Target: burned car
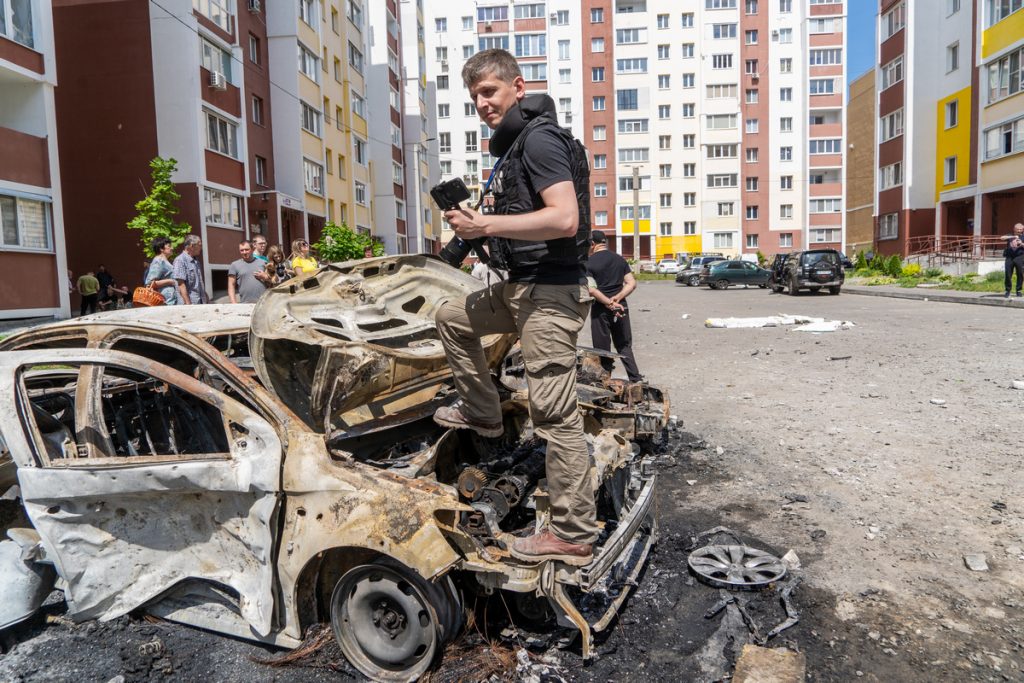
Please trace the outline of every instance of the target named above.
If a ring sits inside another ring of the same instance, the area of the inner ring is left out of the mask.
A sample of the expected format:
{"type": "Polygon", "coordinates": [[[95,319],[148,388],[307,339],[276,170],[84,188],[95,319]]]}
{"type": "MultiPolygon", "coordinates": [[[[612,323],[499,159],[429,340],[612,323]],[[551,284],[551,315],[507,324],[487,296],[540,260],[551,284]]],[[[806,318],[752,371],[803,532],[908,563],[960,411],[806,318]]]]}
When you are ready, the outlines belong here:
{"type": "Polygon", "coordinates": [[[348,661],[371,679],[410,680],[425,672],[461,627],[467,598],[503,591],[524,613],[549,611],[562,626],[579,629],[583,656],[591,657],[593,634],[607,627],[634,585],[657,535],[653,508],[655,481],[647,454],[665,427],[669,403],[657,388],[612,380],[579,383],[602,531],[592,563],[578,569],[558,562],[522,563],[507,552],[512,537],[531,533],[548,519],[543,442],[535,437],[529,420],[524,370],[512,335],[493,335],[482,340],[503,399],[505,435],[495,440],[437,426],[431,418],[436,407],[456,398],[433,318],[443,300],[478,289],[483,284],[429,256],[408,255],[340,263],[269,290],[256,305],[154,308],[94,315],[31,329],[0,342],[0,424],[8,484],[15,484],[29,524],[10,530],[0,549],[0,628],[30,616],[57,580],[74,619],[112,619],[138,608],[170,620],[282,647],[297,647],[310,625],[328,621],[348,661]]]}

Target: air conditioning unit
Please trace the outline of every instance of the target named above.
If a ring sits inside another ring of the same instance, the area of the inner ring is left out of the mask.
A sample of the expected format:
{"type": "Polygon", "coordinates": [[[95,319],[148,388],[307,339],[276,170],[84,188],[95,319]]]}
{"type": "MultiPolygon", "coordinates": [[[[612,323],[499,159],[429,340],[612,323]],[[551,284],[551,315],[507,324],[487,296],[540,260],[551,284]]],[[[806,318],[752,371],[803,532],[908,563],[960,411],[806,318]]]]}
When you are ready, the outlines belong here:
{"type": "Polygon", "coordinates": [[[444,73],[448,72],[449,68],[448,60],[441,60],[440,64],[441,70],[444,73]]]}
{"type": "Polygon", "coordinates": [[[753,81],[758,81],[760,77],[760,75],[758,72],[754,72],[750,74],[753,81]]]}
{"type": "Polygon", "coordinates": [[[250,12],[257,13],[261,11],[261,0],[248,0],[248,8],[250,12]]]}
{"type": "Polygon", "coordinates": [[[556,12],[551,12],[550,15],[550,20],[553,22],[557,22],[558,17],[558,13],[556,12]]]}
{"type": "Polygon", "coordinates": [[[773,30],[772,33],[772,39],[777,41],[779,37],[779,31],[777,30],[773,30]]]}
{"type": "Polygon", "coordinates": [[[209,86],[215,89],[223,91],[227,89],[227,83],[225,75],[217,70],[210,73],[210,79],[209,86]]]}
{"type": "Polygon", "coordinates": [[[484,28],[486,32],[489,32],[493,30],[493,22],[489,20],[484,22],[484,28]]]}

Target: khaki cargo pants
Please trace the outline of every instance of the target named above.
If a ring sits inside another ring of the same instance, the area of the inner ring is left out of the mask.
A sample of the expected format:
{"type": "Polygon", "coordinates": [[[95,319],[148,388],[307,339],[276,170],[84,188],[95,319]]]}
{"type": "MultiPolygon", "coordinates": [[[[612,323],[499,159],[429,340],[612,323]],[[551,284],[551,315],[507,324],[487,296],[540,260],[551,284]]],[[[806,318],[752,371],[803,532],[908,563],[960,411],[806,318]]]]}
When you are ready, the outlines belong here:
{"type": "Polygon", "coordinates": [[[449,300],[437,311],[436,322],[463,406],[463,413],[471,419],[490,424],[501,422],[500,399],[491,377],[480,340],[485,335],[518,332],[526,371],[530,402],[530,416],[537,434],[547,441],[546,472],[552,517],[550,530],[561,539],[575,543],[592,543],[598,536],[595,501],[588,451],[576,394],[576,342],[589,310],[591,298],[586,285],[556,285],[501,282],[459,300],[449,300]]]}

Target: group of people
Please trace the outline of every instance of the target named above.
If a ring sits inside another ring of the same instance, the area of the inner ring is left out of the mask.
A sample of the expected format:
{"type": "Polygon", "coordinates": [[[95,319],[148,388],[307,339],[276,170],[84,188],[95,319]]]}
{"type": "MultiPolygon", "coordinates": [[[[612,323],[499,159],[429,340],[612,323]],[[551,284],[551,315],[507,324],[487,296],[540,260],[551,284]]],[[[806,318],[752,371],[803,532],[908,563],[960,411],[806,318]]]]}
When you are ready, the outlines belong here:
{"type": "MultiPolygon", "coordinates": [[[[293,240],[291,255],[286,258],[282,247],[277,245],[269,246],[266,237],[258,233],[250,239],[242,239],[238,247],[240,258],[230,264],[228,272],[228,296],[231,303],[255,303],[266,289],[293,277],[307,275],[318,269],[318,262],[310,254],[310,245],[306,239],[293,240]]],[[[160,292],[166,305],[185,305],[209,303],[210,297],[204,281],[202,265],[198,259],[202,251],[202,239],[195,235],[190,235],[185,238],[181,252],[172,260],[173,249],[170,239],[162,237],[154,239],[151,245],[154,255],[145,275],[145,285],[160,292]]]]}
{"type": "Polygon", "coordinates": [[[105,265],[100,264],[97,270],[88,272],[77,279],[72,286],[72,272],[68,270],[68,285],[69,293],[77,289],[81,298],[80,315],[122,307],[129,305],[130,297],[128,288],[119,286],[112,274],[106,269],[105,265]]]}

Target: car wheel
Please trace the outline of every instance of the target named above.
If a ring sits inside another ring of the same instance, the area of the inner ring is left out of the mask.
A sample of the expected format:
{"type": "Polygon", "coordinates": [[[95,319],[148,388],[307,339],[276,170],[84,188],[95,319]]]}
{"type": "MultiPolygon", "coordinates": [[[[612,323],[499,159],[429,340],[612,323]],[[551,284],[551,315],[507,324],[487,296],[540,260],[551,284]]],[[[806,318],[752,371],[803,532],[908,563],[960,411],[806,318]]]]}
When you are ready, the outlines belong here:
{"type": "Polygon", "coordinates": [[[696,275],[689,276],[688,283],[687,281],[688,286],[695,287],[699,286],[700,282],[700,278],[696,275]]]}
{"type": "Polygon", "coordinates": [[[763,283],[758,285],[758,287],[762,289],[766,289],[768,287],[767,283],[763,283]]]}
{"type": "Polygon", "coordinates": [[[831,295],[839,295],[841,290],[841,286],[831,286],[828,288],[831,295]]]}
{"type": "Polygon", "coordinates": [[[789,289],[788,294],[792,296],[796,296],[799,292],[799,288],[797,280],[795,276],[790,278],[789,289]]]}
{"type": "Polygon", "coordinates": [[[443,648],[461,626],[461,611],[450,580],[437,585],[429,583],[415,572],[396,562],[385,561],[355,567],[344,574],[335,586],[331,597],[330,612],[334,636],[348,661],[371,680],[396,681],[416,680],[427,671],[443,648]]]}
{"type": "Polygon", "coordinates": [[[725,279],[719,279],[715,284],[715,288],[718,289],[723,290],[727,289],[730,285],[729,281],[725,279]]]}

